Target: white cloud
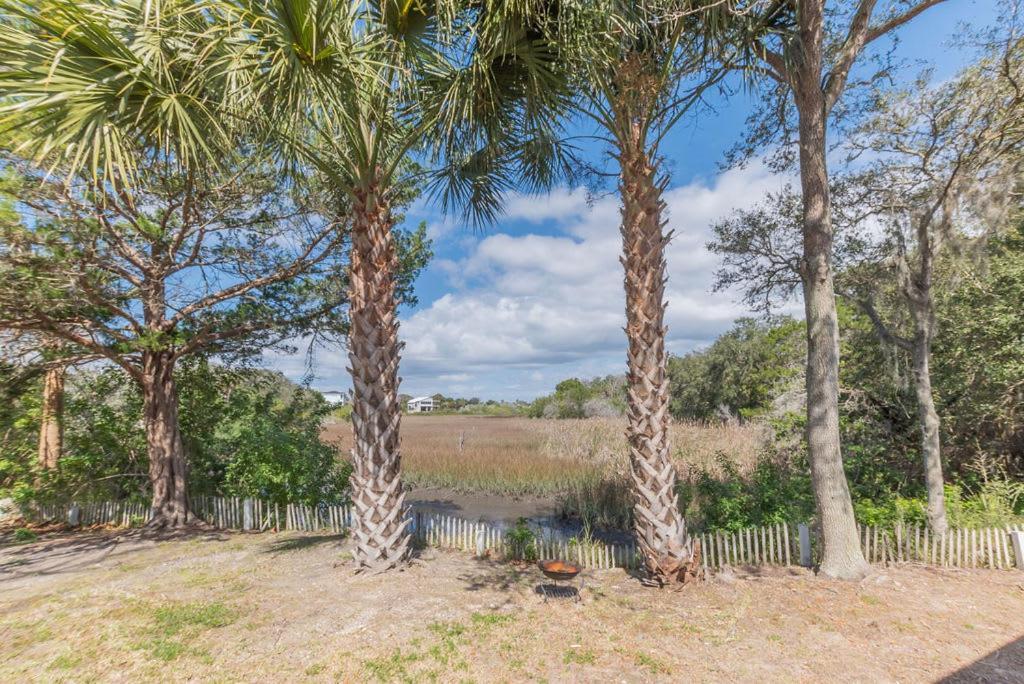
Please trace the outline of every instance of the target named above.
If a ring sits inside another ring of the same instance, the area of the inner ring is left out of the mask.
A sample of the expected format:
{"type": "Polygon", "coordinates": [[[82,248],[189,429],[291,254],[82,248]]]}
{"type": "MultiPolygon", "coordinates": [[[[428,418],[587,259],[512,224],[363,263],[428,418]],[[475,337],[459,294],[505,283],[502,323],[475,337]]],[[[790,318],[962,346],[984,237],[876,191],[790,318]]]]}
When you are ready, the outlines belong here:
{"type": "MultiPolygon", "coordinates": [[[[402,369],[408,384],[444,383],[447,375],[467,375],[491,388],[495,396],[515,384],[527,391],[546,391],[554,368],[565,374],[588,375],[621,371],[624,363],[624,296],[619,255],[621,248],[617,199],[609,196],[588,204],[584,190],[559,189],[543,197],[513,197],[508,206],[508,217],[535,224],[547,222],[557,230],[555,235],[494,233],[470,245],[465,257],[442,264],[452,290],[404,321],[400,333],[407,343],[402,369]]],[[[666,191],[670,227],[676,235],[667,248],[669,349],[678,353],[709,342],[747,312],[726,293],[710,293],[718,258],[705,249],[714,222],[736,209],[751,206],[784,183],[760,165],[723,173],[710,184],[700,181],[666,191]]]]}
{"type": "MultiPolygon", "coordinates": [[[[550,391],[559,380],[572,376],[585,377],[623,372],[625,364],[624,299],[618,200],[613,194],[589,203],[585,191],[560,189],[541,197],[514,196],[508,204],[506,231],[481,236],[447,237],[457,248],[432,264],[432,274],[445,280],[445,294],[403,319],[399,334],[406,343],[401,364],[402,391],[414,394],[442,393],[487,398],[529,398],[550,391]]],[[[710,293],[718,258],[705,249],[713,223],[738,208],[749,208],[785,182],[757,165],[725,172],[710,182],[699,180],[665,192],[670,228],[676,232],[667,249],[668,283],[666,289],[669,350],[678,354],[709,343],[732,325],[733,319],[748,313],[727,293],[710,293]]],[[[317,350],[313,385],[322,389],[348,389],[347,356],[342,348],[317,350]]],[[[298,380],[307,371],[303,352],[294,355],[266,354],[265,363],[298,380]]],[[[437,224],[439,233],[451,231],[456,224],[437,224]]]]}

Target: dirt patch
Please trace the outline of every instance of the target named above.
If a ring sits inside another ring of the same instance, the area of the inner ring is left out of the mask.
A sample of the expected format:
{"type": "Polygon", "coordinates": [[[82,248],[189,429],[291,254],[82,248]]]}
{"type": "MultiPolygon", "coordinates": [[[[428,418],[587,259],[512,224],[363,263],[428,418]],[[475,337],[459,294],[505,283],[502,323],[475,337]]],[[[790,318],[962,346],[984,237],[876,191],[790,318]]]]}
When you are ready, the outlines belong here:
{"type": "Polygon", "coordinates": [[[581,603],[558,599],[545,603],[536,587],[544,581],[538,571],[429,550],[405,571],[379,576],[353,574],[344,539],[319,535],[207,535],[176,540],[95,531],[0,548],[0,681],[160,681],[164,680],[275,681],[676,681],[934,681],[951,675],[962,681],[1024,681],[1024,575],[1018,572],[938,570],[919,567],[888,568],[859,583],[829,583],[801,571],[733,572],[680,592],[645,589],[622,571],[588,571],[581,603]]]}

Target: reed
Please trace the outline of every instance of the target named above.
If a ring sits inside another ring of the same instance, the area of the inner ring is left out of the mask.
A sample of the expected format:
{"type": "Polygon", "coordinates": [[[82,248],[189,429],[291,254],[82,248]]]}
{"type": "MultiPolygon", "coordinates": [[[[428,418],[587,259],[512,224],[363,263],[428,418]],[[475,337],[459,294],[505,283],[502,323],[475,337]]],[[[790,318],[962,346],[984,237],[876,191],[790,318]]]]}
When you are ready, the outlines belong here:
{"type": "MultiPolygon", "coordinates": [[[[620,526],[632,505],[628,492],[628,461],[623,419],[562,420],[463,416],[404,416],[402,428],[403,477],[410,485],[513,496],[558,496],[567,513],[585,518],[597,527],[620,526]]],[[[750,425],[728,424],[716,425],[686,422],[672,424],[670,438],[681,475],[692,469],[717,467],[716,453],[725,452],[743,470],[753,465],[768,436],[761,427],[750,425]]],[[[352,445],[349,424],[338,423],[325,427],[325,439],[335,442],[346,454],[352,445]]]]}

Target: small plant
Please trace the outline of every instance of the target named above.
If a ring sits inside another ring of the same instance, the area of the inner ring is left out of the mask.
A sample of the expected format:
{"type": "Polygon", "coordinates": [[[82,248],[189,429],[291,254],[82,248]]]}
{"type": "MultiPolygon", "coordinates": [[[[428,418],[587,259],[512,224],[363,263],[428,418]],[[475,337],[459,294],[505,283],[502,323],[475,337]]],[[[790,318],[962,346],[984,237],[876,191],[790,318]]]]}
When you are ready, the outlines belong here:
{"type": "Polygon", "coordinates": [[[515,616],[507,613],[472,613],[471,620],[474,626],[485,628],[505,624],[514,621],[515,616]]]}
{"type": "Polygon", "coordinates": [[[645,669],[654,675],[666,675],[671,673],[671,668],[665,663],[651,655],[644,653],[636,653],[634,658],[636,665],[645,669]]]}
{"type": "Polygon", "coordinates": [[[565,652],[563,660],[565,664],[574,664],[590,665],[596,663],[596,655],[591,649],[571,648],[565,652]]]}
{"type": "Polygon", "coordinates": [[[420,659],[421,655],[415,652],[404,655],[400,649],[395,649],[391,655],[368,660],[363,663],[363,667],[374,680],[381,682],[406,681],[412,681],[407,665],[420,659]]]}
{"type": "Polygon", "coordinates": [[[35,532],[27,528],[17,528],[14,533],[14,541],[18,543],[28,543],[36,540],[38,536],[35,532]]]}
{"type": "Polygon", "coordinates": [[[511,557],[517,560],[534,561],[538,559],[537,535],[529,525],[526,518],[520,517],[516,522],[515,526],[506,532],[506,541],[510,549],[511,557]]]}

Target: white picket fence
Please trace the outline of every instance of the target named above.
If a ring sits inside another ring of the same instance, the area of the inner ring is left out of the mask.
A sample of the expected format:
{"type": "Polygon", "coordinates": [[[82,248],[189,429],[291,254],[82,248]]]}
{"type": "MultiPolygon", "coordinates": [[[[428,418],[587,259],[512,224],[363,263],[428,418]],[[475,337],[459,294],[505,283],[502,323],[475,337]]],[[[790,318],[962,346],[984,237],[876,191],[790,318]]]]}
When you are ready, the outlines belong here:
{"type": "MultiPolygon", "coordinates": [[[[634,543],[608,543],[570,538],[552,532],[539,534],[526,546],[510,544],[505,527],[481,521],[473,521],[455,516],[422,512],[410,512],[410,528],[416,540],[424,545],[504,558],[522,556],[541,559],[557,558],[576,562],[589,569],[635,568],[639,561],[634,543]]],[[[1004,569],[1019,567],[1012,535],[1015,531],[1024,544],[1024,526],[951,529],[946,535],[934,536],[927,528],[900,524],[892,527],[858,526],[863,552],[869,562],[881,564],[911,562],[948,567],[1004,569]]],[[[258,499],[215,497],[196,497],[189,502],[195,515],[217,528],[259,531],[271,530],[326,531],[341,533],[353,524],[350,505],[280,505],[258,499]]],[[[742,565],[810,566],[813,556],[813,532],[807,524],[783,524],[695,535],[701,544],[703,565],[708,569],[742,565]]],[[[38,521],[70,521],[85,525],[103,524],[128,527],[146,524],[150,516],[149,506],[140,503],[100,502],[93,503],[38,506],[31,516],[38,521]]]]}

